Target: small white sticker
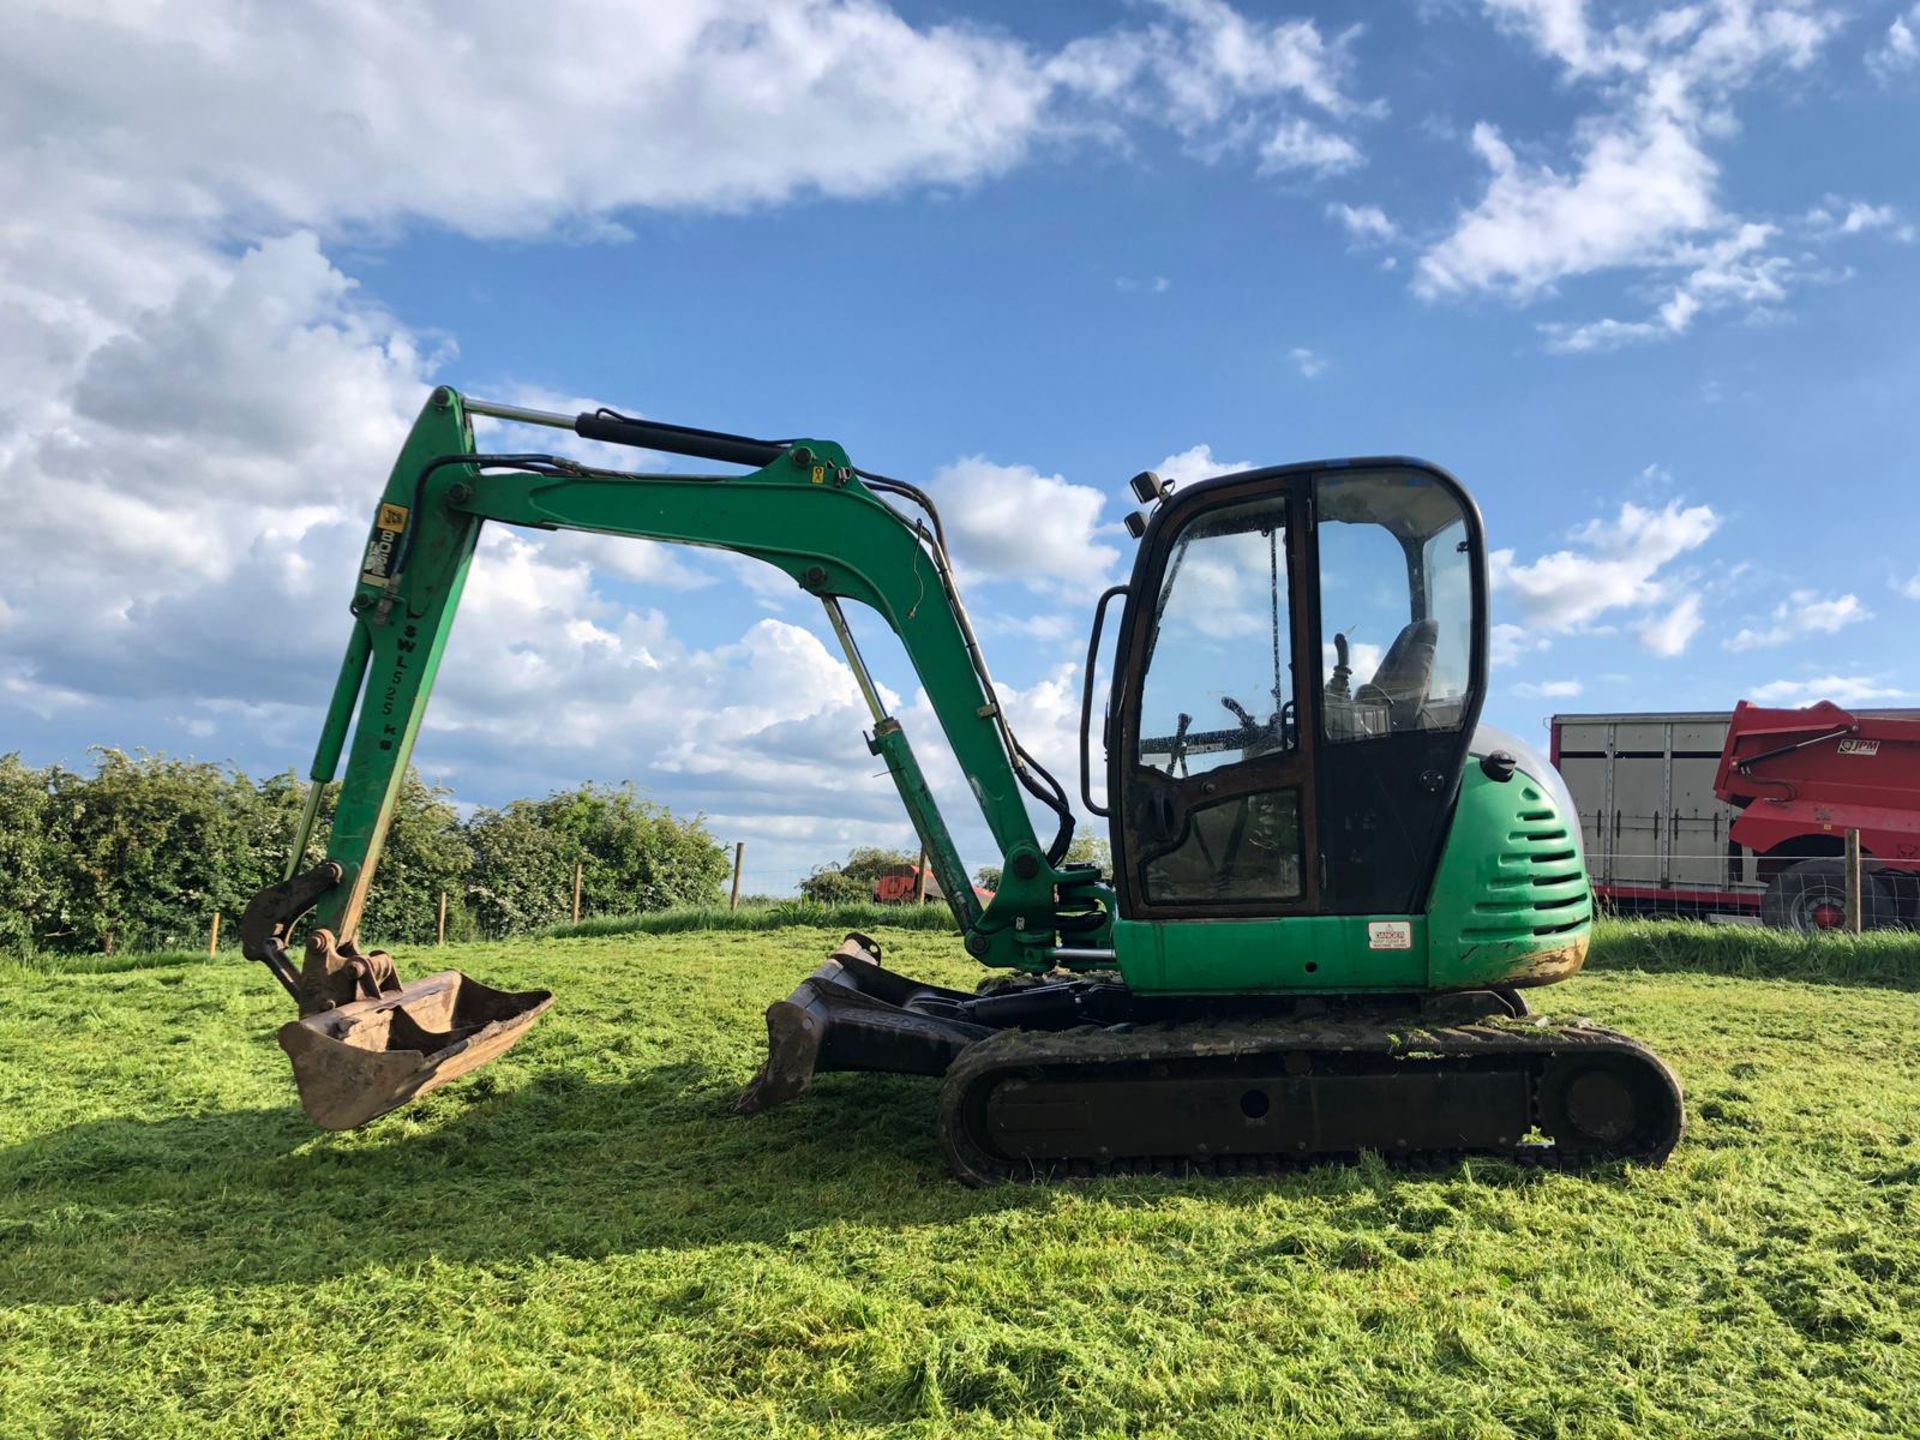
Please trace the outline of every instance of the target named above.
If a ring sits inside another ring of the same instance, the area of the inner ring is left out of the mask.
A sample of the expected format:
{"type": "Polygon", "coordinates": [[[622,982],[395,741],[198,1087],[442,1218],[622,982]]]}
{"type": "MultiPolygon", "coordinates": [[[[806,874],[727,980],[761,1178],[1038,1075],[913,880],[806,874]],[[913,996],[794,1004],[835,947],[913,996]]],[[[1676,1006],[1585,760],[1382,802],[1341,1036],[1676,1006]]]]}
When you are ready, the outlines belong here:
{"type": "Polygon", "coordinates": [[[1370,921],[1367,926],[1369,950],[1410,950],[1413,944],[1412,925],[1410,921],[1370,921]]]}
{"type": "Polygon", "coordinates": [[[1838,745],[1838,753],[1845,755],[1854,755],[1871,756],[1877,754],[1880,743],[1877,739],[1863,739],[1852,738],[1841,740],[1838,745]]]}

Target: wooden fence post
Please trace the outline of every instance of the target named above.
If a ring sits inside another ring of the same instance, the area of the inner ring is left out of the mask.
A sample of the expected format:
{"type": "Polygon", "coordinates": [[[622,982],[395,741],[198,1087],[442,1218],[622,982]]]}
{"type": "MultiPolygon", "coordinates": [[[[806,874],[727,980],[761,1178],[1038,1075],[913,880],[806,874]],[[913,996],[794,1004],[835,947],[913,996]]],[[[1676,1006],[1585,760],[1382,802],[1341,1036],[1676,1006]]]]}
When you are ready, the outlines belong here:
{"type": "Polygon", "coordinates": [[[211,959],[216,956],[221,920],[220,912],[216,910],[212,915],[208,954],[211,959]]]}
{"type": "Polygon", "coordinates": [[[581,921],[583,862],[577,860],[574,873],[572,903],[572,917],[573,923],[577,924],[581,921]]]}
{"type": "Polygon", "coordinates": [[[927,896],[927,870],[928,856],[924,846],[920,849],[916,872],[916,880],[915,899],[917,904],[925,904],[927,896]]]}
{"type": "Polygon", "coordinates": [[[744,840],[736,844],[729,909],[738,909],[740,895],[744,850],[744,840]]]}
{"type": "Polygon", "coordinates": [[[1845,887],[1846,929],[1851,933],[1861,933],[1863,926],[1863,885],[1861,835],[1859,830],[1850,828],[1845,835],[1845,887]]]}
{"type": "Polygon", "coordinates": [[[447,893],[442,889],[439,893],[438,908],[437,933],[436,945],[445,945],[447,914],[447,893]]]}

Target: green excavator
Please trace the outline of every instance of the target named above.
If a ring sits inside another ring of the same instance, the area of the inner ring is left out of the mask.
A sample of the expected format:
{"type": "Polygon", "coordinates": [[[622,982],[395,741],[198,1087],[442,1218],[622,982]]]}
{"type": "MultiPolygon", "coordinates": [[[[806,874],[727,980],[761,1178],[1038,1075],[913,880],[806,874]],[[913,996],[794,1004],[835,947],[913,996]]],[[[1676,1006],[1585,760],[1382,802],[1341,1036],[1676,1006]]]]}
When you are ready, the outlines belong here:
{"type": "Polygon", "coordinates": [[[435,390],[407,439],[378,506],[350,606],[353,622],[285,879],[255,896],[242,922],[246,955],[267,965],[300,1008],[280,1033],[308,1113],[321,1126],[350,1129],[495,1058],[528,1032],[553,997],[495,990],[452,970],[403,985],[388,954],[358,944],[359,921],[483,523],[578,530],[727,549],[774,565],[820,601],[874,720],[868,743],[894,780],[970,955],[998,974],[971,993],[925,984],[883,964],[879,945],[857,934],[767,1014],[768,1054],[737,1106],[749,1114],[798,1098],[826,1070],[941,1076],[938,1139],[956,1175],[974,1184],[1141,1172],[1238,1173],[1373,1153],[1410,1165],[1488,1154],[1565,1167],[1621,1158],[1660,1164],[1684,1128],[1679,1083],[1649,1048],[1609,1029],[1530,1017],[1523,992],[1572,977],[1586,959],[1594,913],[1573,806],[1556,773],[1529,747],[1478,724],[1489,673],[1486,548],[1480,514],[1462,486],[1434,464],[1396,457],[1289,464],[1175,487],[1148,471],[1132,479],[1132,575],[1097,601],[1084,674],[1079,798],[1110,825],[1112,875],[1066,859],[1075,821],[1067,791],[1015,738],[958,589],[938,509],[921,489],[859,468],[839,445],[819,439],[761,440],[596,411],[569,417],[489,402],[435,390]],[[977,894],[902,727],[870,676],[841,606],[869,606],[899,639],[1001,854],[1001,885],[989,899],[977,894]],[[635,473],[557,454],[477,452],[472,421],[481,415],[734,468],[724,474],[635,473]],[[351,729],[352,739],[323,864],[299,869],[351,729]],[[1117,600],[1111,680],[1096,711],[1102,632],[1117,600]],[[1092,786],[1095,713],[1105,754],[1104,804],[1092,786]],[[1028,798],[1056,829],[1043,843],[1028,798]]]}

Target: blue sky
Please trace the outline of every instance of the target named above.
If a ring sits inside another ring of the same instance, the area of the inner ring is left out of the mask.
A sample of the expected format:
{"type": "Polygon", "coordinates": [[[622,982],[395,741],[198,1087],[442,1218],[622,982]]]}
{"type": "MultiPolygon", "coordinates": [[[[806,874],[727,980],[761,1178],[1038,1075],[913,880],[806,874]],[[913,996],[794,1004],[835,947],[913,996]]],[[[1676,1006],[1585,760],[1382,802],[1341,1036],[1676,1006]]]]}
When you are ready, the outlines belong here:
{"type": "MultiPolygon", "coordinates": [[[[561,409],[592,401],[691,424],[840,439],[864,465],[930,484],[942,497],[994,667],[1028,744],[1067,773],[1090,598],[1125,565],[1124,479],[1353,453],[1418,453],[1448,466],[1477,493],[1496,549],[1498,657],[1489,717],[1527,736],[1554,710],[1729,707],[1738,697],[1904,703],[1920,694],[1909,634],[1920,611],[1913,454],[1920,450],[1920,11],[1908,3],[1718,0],[1690,6],[1542,0],[1303,6],[1185,0],[1050,5],[650,0],[649,4],[248,6],[207,2],[156,7],[15,6],[0,53],[6,226],[0,240],[0,750],[79,764],[89,744],[151,747],[268,770],[305,762],[341,643],[355,550],[397,440],[431,384],[561,409]]],[[[593,540],[496,534],[483,551],[418,761],[468,804],[628,777],[749,845],[749,883],[776,891],[848,844],[907,833],[859,738],[862,714],[818,611],[782,581],[711,557],[593,540]]],[[[861,635],[943,785],[971,861],[991,860],[899,653],[871,622],[861,635]]]]}

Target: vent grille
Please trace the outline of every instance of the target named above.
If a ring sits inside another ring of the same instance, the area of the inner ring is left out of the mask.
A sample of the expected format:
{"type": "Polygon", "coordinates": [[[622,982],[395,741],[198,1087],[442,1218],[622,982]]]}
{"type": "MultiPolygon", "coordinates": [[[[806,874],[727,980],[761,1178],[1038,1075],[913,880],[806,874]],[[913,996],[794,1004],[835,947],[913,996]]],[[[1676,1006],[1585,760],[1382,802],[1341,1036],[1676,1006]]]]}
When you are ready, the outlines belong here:
{"type": "Polygon", "coordinates": [[[1474,943],[1517,942],[1547,940],[1582,929],[1592,918],[1591,894],[1578,849],[1563,819],[1534,787],[1523,787],[1520,794],[1523,805],[1497,856],[1493,870],[1462,931],[1462,939],[1474,943]]]}

